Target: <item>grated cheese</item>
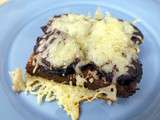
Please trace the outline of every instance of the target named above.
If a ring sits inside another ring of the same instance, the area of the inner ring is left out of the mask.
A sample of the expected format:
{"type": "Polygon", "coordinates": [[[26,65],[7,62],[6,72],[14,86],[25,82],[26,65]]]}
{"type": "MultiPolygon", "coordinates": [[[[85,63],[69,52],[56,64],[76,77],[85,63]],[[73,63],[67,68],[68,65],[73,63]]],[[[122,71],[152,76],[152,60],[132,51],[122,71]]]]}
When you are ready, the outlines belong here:
{"type": "Polygon", "coordinates": [[[51,62],[51,63],[57,67],[63,66],[67,66],[68,65],[72,63],[70,62],[73,62],[76,57],[80,56],[80,52],[79,47],[74,40],[70,38],[71,39],[68,39],[64,41],[58,41],[52,42],[54,43],[50,46],[49,53],[49,57],[47,57],[47,60],[51,62]],[[66,53],[67,52],[69,53],[66,53]]]}
{"type": "Polygon", "coordinates": [[[40,77],[32,76],[26,73],[25,78],[25,82],[23,82],[23,80],[20,74],[21,74],[21,69],[19,68],[12,72],[13,74],[14,72],[14,76],[20,76],[21,79],[18,78],[20,77],[13,77],[12,75],[13,83],[14,88],[16,85],[16,90],[13,90],[16,92],[23,91],[33,95],[37,96],[37,101],[40,105],[43,102],[50,102],[56,100],[57,100],[58,104],[58,105],[62,106],[69,116],[71,116],[72,120],[77,120],[79,119],[80,111],[80,103],[84,101],[86,101],[90,102],[98,98],[103,99],[107,101],[111,101],[113,102],[117,100],[116,94],[117,94],[116,86],[113,84],[107,87],[98,89],[94,91],[93,90],[89,90],[82,87],[65,85],[63,84],[57,83],[52,80],[50,80],[50,81],[40,77]],[[16,83],[15,85],[15,80],[18,81],[18,87],[16,83]]]}
{"type": "MultiPolygon", "coordinates": [[[[96,16],[97,17],[93,18],[86,16],[81,15],[73,14],[64,15],[58,18],[54,18],[52,22],[51,26],[49,26],[49,30],[53,31],[53,30],[57,29],[65,33],[66,35],[66,40],[59,39],[54,41],[48,48],[49,54],[48,58],[46,59],[56,67],[60,67],[61,66],[66,67],[73,62],[76,58],[80,58],[80,63],[87,63],[91,62],[95,63],[98,67],[108,73],[112,71],[115,64],[118,70],[119,71],[115,71],[115,79],[119,76],[126,73],[128,70],[128,68],[133,60],[137,59],[139,50],[139,46],[131,41],[131,37],[133,33],[135,30],[132,25],[128,22],[122,22],[110,15],[104,16],[99,11],[96,12],[96,16]],[[122,54],[126,54],[125,58],[122,54]]],[[[78,69],[79,65],[77,65],[75,69],[76,69],[77,75],[81,71],[78,69]]],[[[47,51],[43,53],[46,55],[47,51]]]]}
{"type": "Polygon", "coordinates": [[[112,101],[112,102],[117,100],[116,94],[117,94],[116,86],[114,84],[109,86],[105,88],[101,88],[95,91],[89,90],[82,87],[72,86],[56,83],[52,81],[49,81],[40,77],[37,77],[31,76],[27,74],[26,77],[26,91],[29,93],[37,96],[37,102],[39,103],[43,102],[43,100],[48,102],[49,101],[57,100],[58,104],[61,106],[62,106],[69,116],[71,116],[72,120],[78,120],[80,112],[80,102],[84,101],[88,101],[90,102],[98,98],[101,98],[106,100],[107,102],[108,100],[112,101]],[[112,91],[111,92],[111,87],[114,90],[112,91]],[[103,95],[104,94],[106,95],[103,95]]]}
{"type": "Polygon", "coordinates": [[[79,75],[76,75],[76,84],[77,86],[81,86],[84,87],[84,82],[86,82],[86,79],[85,79],[79,75]]]}

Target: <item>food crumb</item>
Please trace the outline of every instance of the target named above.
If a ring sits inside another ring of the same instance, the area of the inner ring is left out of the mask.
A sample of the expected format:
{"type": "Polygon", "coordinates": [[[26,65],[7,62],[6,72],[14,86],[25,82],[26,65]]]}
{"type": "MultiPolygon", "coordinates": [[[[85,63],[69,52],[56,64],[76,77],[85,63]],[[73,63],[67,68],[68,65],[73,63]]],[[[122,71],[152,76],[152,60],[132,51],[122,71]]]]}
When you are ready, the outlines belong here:
{"type": "Polygon", "coordinates": [[[21,68],[18,68],[14,70],[9,73],[11,77],[12,81],[12,87],[13,91],[18,93],[25,90],[25,83],[22,76],[22,72],[21,68]]]}

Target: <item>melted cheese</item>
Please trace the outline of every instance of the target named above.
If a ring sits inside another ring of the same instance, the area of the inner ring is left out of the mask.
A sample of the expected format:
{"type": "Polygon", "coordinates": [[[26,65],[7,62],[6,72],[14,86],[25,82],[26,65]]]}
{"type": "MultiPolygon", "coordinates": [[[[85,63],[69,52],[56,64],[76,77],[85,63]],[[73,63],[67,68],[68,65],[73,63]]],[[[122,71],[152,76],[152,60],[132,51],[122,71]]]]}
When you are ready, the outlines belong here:
{"type": "Polygon", "coordinates": [[[87,35],[92,24],[89,20],[90,20],[89,18],[82,15],[70,14],[66,15],[65,15],[59,18],[55,19],[51,26],[51,30],[54,30],[55,28],[60,30],[61,31],[62,31],[69,34],[70,36],[80,38],[83,36],[86,36],[87,35]]]}
{"type": "Polygon", "coordinates": [[[131,58],[129,59],[126,58],[122,56],[122,53],[124,53],[129,56],[133,56],[132,57],[134,60],[136,56],[136,51],[134,51],[134,47],[133,45],[131,46],[132,41],[131,43],[130,37],[134,30],[129,24],[123,23],[114,18],[109,16],[109,17],[106,18],[106,20],[96,21],[92,28],[92,31],[87,42],[87,47],[88,53],[87,51],[88,58],[89,60],[94,62],[95,64],[99,66],[103,66],[103,69],[104,71],[109,72],[113,69],[113,65],[117,65],[116,66],[119,70],[119,74],[124,74],[126,71],[125,67],[131,62],[131,58]],[[106,65],[104,68],[104,65],[107,63],[112,64],[110,65],[106,65]],[[126,33],[126,28],[128,28],[126,33]],[[130,49],[132,50],[133,48],[133,51],[130,51],[130,49]]]}
{"type": "Polygon", "coordinates": [[[132,25],[128,22],[122,22],[115,18],[110,15],[106,16],[104,16],[100,13],[97,10],[95,19],[81,15],[71,14],[61,16],[63,17],[58,18],[54,18],[50,27],[50,30],[59,29],[59,30],[64,32],[71,38],[65,41],[64,40],[65,44],[62,40],[60,44],[56,45],[54,42],[49,52],[49,56],[48,60],[56,66],[60,66],[65,65],[66,67],[78,56],[82,62],[87,61],[86,63],[93,62],[99,67],[106,72],[111,72],[111,71],[115,65],[118,70],[118,71],[115,72],[115,76],[117,76],[115,79],[119,76],[126,73],[128,69],[127,65],[129,67],[132,60],[133,59],[137,59],[137,55],[139,50],[139,46],[131,41],[131,38],[132,34],[135,30],[132,25]],[[124,53],[126,57],[123,56],[124,53]]]}
{"type": "Polygon", "coordinates": [[[47,60],[51,62],[53,66],[54,64],[56,67],[65,66],[66,66],[70,64],[74,61],[77,56],[77,59],[80,55],[80,51],[79,47],[76,43],[75,40],[70,38],[71,39],[67,39],[63,41],[55,40],[55,42],[52,42],[54,43],[50,46],[49,53],[49,57],[47,57],[47,60]]]}

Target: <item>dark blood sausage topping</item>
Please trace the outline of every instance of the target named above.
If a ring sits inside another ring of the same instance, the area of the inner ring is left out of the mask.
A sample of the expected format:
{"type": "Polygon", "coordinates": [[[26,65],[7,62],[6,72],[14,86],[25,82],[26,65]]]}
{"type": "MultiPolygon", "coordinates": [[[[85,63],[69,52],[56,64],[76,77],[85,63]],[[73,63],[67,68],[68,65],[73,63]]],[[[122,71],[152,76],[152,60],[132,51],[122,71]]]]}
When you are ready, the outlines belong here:
{"type": "Polygon", "coordinates": [[[137,83],[139,83],[141,79],[142,75],[142,65],[140,61],[138,60],[136,61],[132,61],[133,66],[134,64],[134,69],[133,67],[129,67],[128,72],[128,74],[126,75],[122,75],[118,77],[117,82],[117,92],[118,96],[128,97],[128,96],[132,95],[136,92],[137,88],[137,83]]]}
{"type": "MultiPolygon", "coordinates": [[[[53,20],[49,20],[49,22],[47,23],[48,24],[41,27],[42,31],[46,34],[51,31],[49,29],[49,28],[51,25],[53,20]]],[[[69,14],[64,14],[62,15],[55,15],[53,18],[53,19],[60,18],[60,17],[65,15],[66,16],[69,14]]]]}
{"type": "MultiPolygon", "coordinates": [[[[30,75],[43,77],[49,80],[53,80],[56,82],[61,83],[68,84],[72,83],[72,85],[76,86],[76,73],[75,68],[78,63],[79,63],[79,58],[75,59],[72,63],[65,68],[61,67],[58,68],[50,67],[51,65],[46,59],[42,59],[43,66],[39,65],[34,73],[33,72],[35,65],[32,64],[35,55],[39,54],[39,53],[44,51],[47,47],[46,45],[42,50],[42,51],[37,50],[39,46],[41,41],[44,41],[54,33],[52,32],[56,32],[56,34],[60,34],[60,31],[56,30],[56,31],[51,32],[48,30],[48,26],[50,26],[52,21],[49,21],[47,25],[42,27],[42,31],[45,33],[42,37],[38,37],[37,40],[36,44],[34,48],[34,51],[30,59],[27,64],[26,69],[26,70],[30,75]]],[[[132,67],[128,66],[128,74],[126,74],[122,75],[117,78],[116,88],[117,86],[117,96],[122,97],[127,97],[134,94],[136,92],[137,88],[137,83],[139,83],[141,79],[142,75],[142,65],[140,61],[138,60],[132,60],[132,67]]],[[[95,90],[99,88],[105,87],[111,84],[114,76],[114,72],[113,71],[118,71],[115,64],[112,72],[107,73],[102,70],[93,63],[88,64],[80,67],[81,72],[82,72],[81,76],[85,78],[86,80],[84,83],[84,87],[93,90],[95,90]]],[[[141,39],[143,39],[143,36],[139,29],[133,25],[133,27],[137,30],[133,34],[131,38],[132,41],[137,44],[141,44],[142,43],[141,39]]],[[[53,18],[57,18],[62,16],[56,16],[53,18]]],[[[51,39],[51,42],[55,41],[54,40],[54,36],[52,41],[51,39]]],[[[125,53],[121,55],[125,56],[125,53]]]]}
{"type": "Polygon", "coordinates": [[[141,32],[136,26],[132,25],[136,31],[137,32],[134,32],[131,38],[131,40],[135,43],[139,44],[140,45],[141,44],[143,39],[144,39],[143,34],[141,32]]]}

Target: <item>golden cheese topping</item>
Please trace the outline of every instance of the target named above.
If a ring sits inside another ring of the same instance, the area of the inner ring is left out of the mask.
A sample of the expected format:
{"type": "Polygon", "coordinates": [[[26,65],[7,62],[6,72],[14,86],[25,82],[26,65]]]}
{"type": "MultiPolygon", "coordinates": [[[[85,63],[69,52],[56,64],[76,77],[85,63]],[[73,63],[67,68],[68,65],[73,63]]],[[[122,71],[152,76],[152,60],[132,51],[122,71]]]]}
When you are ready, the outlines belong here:
{"type": "Polygon", "coordinates": [[[53,42],[54,43],[50,45],[48,51],[49,49],[49,57],[47,57],[47,60],[51,62],[52,64],[53,65],[57,67],[64,66],[68,67],[66,66],[72,63],[70,62],[73,62],[75,58],[80,56],[80,50],[78,45],[74,39],[70,37],[70,38],[65,39],[67,40],[56,40],[53,42]]]}
{"type": "Polygon", "coordinates": [[[55,18],[54,21],[51,25],[51,30],[54,30],[55,28],[68,34],[73,37],[82,38],[80,37],[87,36],[88,33],[92,24],[89,18],[90,17],[88,17],[81,15],[73,14],[69,14],[67,15],[63,15],[63,16],[59,18],[55,18]]]}
{"type": "Polygon", "coordinates": [[[62,66],[66,67],[70,64],[76,59],[74,58],[78,58],[82,61],[79,62],[87,63],[92,62],[94,63],[100,68],[106,72],[111,72],[115,65],[118,71],[115,72],[116,79],[119,76],[126,73],[128,69],[127,65],[128,66],[130,66],[132,59],[137,59],[137,55],[139,50],[139,46],[131,41],[131,37],[133,33],[135,30],[132,25],[128,22],[123,22],[117,19],[110,15],[104,16],[103,16],[98,12],[96,12],[97,17],[93,18],[86,16],[74,14],[69,14],[56,18],[54,18],[51,25],[48,29],[51,31],[57,29],[65,33],[66,35],[66,40],[56,40],[50,46],[49,55],[47,59],[50,62],[56,67],[58,67],[62,66]]]}
{"type": "Polygon", "coordinates": [[[119,70],[116,74],[120,75],[126,73],[127,69],[126,65],[128,67],[132,59],[136,59],[137,57],[137,53],[135,48],[135,44],[133,44],[131,40],[131,36],[134,31],[134,29],[130,24],[125,22],[121,22],[115,18],[111,17],[112,16],[108,16],[102,20],[96,21],[92,27],[90,36],[89,36],[86,44],[87,46],[87,58],[91,61],[93,62],[100,67],[100,65],[105,72],[110,72],[113,70],[113,66],[116,65],[117,69],[119,70]],[[125,58],[123,55],[124,53],[126,56],[125,58]]]}

